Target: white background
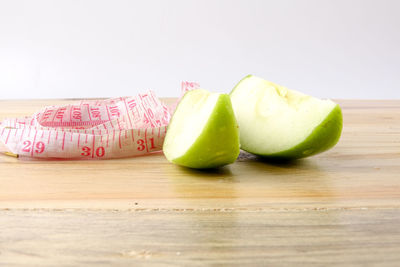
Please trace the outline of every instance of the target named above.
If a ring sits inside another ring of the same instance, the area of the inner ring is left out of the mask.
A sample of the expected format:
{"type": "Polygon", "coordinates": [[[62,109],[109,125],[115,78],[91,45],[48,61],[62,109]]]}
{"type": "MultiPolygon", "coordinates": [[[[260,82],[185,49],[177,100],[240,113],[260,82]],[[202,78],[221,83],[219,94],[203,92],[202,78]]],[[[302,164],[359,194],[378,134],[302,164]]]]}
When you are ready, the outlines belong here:
{"type": "Polygon", "coordinates": [[[0,0],[0,98],[50,98],[105,97],[129,95],[151,88],[160,96],[178,96],[181,80],[199,81],[203,88],[221,92],[229,92],[239,79],[248,74],[254,74],[297,90],[320,97],[337,98],[400,98],[400,0],[298,0],[256,1],[209,0],[193,1],[189,0],[129,1],[28,1],[0,0]]]}

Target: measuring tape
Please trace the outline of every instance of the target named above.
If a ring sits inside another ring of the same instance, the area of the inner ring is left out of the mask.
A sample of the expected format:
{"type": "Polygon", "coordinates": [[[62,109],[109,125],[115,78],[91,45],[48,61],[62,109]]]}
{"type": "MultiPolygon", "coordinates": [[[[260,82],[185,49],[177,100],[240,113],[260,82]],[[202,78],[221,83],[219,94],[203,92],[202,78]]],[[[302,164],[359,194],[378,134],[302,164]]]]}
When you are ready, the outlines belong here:
{"type": "MultiPolygon", "coordinates": [[[[22,156],[42,158],[100,159],[119,158],[142,155],[161,150],[171,115],[176,105],[170,109],[157,98],[152,90],[133,97],[123,97],[104,100],[85,100],[75,104],[60,106],[49,106],[30,117],[5,119],[0,125],[0,152],[13,156],[22,156]]],[[[199,88],[198,83],[188,82],[182,82],[182,94],[189,90],[199,88]]]]}

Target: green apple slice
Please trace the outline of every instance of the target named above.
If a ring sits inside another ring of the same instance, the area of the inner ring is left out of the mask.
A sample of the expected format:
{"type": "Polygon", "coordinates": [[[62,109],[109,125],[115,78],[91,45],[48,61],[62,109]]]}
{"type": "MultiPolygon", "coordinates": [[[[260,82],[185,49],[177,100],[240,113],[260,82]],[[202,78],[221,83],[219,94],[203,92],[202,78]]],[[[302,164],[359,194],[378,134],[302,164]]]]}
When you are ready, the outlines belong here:
{"type": "Polygon", "coordinates": [[[186,93],[178,105],[174,113],[168,128],[163,147],[163,151],[166,157],[171,162],[183,166],[193,168],[213,168],[233,163],[239,155],[239,132],[237,123],[234,114],[230,98],[228,94],[211,93],[202,89],[197,89],[186,93]]]}
{"type": "Polygon", "coordinates": [[[330,100],[321,100],[284,87],[251,75],[242,79],[231,92],[231,100],[240,129],[240,141],[242,149],[254,154],[266,157],[286,159],[297,159],[317,154],[327,150],[334,146],[340,138],[342,127],[342,115],[340,106],[330,100]]]}

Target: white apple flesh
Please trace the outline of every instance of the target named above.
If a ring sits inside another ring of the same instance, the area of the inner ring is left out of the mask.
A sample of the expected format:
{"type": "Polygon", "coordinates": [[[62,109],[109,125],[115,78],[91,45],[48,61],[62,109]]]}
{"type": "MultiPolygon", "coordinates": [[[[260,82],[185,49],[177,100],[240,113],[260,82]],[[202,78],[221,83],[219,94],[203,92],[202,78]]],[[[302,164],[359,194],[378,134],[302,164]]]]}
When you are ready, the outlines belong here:
{"type": "Polygon", "coordinates": [[[342,114],[339,106],[331,100],[321,100],[284,87],[251,75],[249,75],[240,81],[230,94],[234,110],[240,129],[240,138],[241,148],[251,153],[266,157],[288,159],[302,158],[322,152],[334,146],[339,139],[342,128],[342,114]]]}
{"type": "Polygon", "coordinates": [[[186,93],[178,105],[169,124],[163,147],[164,154],[169,161],[182,166],[193,168],[210,168],[219,167],[234,162],[238,156],[239,152],[239,131],[232,107],[229,95],[225,94],[211,93],[202,89],[197,89],[186,93]]]}

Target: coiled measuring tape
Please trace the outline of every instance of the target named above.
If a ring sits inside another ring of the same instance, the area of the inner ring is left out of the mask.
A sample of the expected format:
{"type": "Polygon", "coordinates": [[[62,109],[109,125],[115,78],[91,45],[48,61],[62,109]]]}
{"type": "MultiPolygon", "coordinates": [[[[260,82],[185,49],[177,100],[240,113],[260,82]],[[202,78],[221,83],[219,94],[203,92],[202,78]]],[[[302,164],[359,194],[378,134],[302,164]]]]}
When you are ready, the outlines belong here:
{"type": "MultiPolygon", "coordinates": [[[[133,97],[123,97],[104,100],[85,100],[75,104],[60,106],[53,106],[47,107],[30,117],[4,119],[0,125],[0,152],[13,156],[22,156],[40,158],[103,159],[130,157],[143,155],[161,150],[169,122],[174,108],[169,108],[157,98],[152,90],[133,97]]],[[[198,83],[182,82],[182,93],[199,87],[198,83]]]]}

